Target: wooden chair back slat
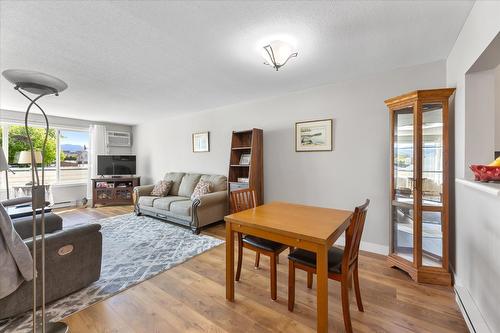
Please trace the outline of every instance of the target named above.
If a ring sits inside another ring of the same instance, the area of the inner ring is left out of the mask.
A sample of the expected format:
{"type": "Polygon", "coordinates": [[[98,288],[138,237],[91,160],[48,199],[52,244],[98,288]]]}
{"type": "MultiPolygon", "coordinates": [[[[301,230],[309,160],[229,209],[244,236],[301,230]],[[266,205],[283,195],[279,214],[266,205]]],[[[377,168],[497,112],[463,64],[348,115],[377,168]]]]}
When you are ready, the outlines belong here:
{"type": "Polygon", "coordinates": [[[351,219],[351,223],[346,231],[346,242],[344,250],[344,254],[342,266],[342,270],[349,270],[351,266],[358,260],[359,250],[361,240],[368,208],[370,201],[368,198],[363,205],[356,207],[353,215],[351,219]]]}
{"type": "Polygon", "coordinates": [[[250,189],[243,189],[230,192],[231,204],[231,213],[235,213],[256,207],[256,199],[255,190],[248,188],[250,189]]]}

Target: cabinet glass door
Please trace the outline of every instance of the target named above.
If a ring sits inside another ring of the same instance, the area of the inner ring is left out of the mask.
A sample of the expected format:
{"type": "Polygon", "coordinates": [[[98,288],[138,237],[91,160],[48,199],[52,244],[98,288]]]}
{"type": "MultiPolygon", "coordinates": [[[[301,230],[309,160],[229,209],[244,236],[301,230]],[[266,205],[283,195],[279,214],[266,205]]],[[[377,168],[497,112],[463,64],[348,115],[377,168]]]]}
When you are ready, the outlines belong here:
{"type": "Polygon", "coordinates": [[[414,261],[413,255],[414,243],[413,239],[414,231],[414,198],[415,200],[414,185],[414,110],[413,105],[405,108],[397,110],[393,112],[393,127],[392,131],[393,139],[393,178],[392,201],[392,252],[398,256],[412,262],[414,261]]]}
{"type": "Polygon", "coordinates": [[[441,103],[429,103],[422,106],[422,184],[422,266],[442,267],[442,261],[443,237],[442,226],[443,196],[443,160],[444,156],[443,151],[444,144],[443,140],[444,136],[443,125],[443,108],[441,103]]]}

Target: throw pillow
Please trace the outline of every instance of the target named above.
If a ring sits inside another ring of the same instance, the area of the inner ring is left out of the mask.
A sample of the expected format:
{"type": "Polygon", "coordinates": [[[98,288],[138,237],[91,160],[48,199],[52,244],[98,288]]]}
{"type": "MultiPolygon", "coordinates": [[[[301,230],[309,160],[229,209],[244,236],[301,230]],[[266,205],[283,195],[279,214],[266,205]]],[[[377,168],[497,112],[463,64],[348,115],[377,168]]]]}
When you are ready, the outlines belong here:
{"type": "Polygon", "coordinates": [[[161,180],[155,185],[151,193],[152,196],[158,196],[163,197],[167,196],[172,186],[172,181],[161,180]]]}
{"type": "Polygon", "coordinates": [[[191,196],[191,200],[194,200],[205,194],[211,193],[211,183],[209,182],[203,181],[199,181],[196,186],[191,196]]]}

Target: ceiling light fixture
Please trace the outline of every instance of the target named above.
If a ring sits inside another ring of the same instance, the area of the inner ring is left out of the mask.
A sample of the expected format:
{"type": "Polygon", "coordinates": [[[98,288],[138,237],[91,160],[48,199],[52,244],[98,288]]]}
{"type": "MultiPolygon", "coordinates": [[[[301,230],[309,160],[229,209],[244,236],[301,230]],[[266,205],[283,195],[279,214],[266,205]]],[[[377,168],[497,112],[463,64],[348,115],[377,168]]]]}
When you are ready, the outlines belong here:
{"type": "Polygon", "coordinates": [[[264,64],[272,66],[277,71],[288,62],[291,58],[295,57],[299,54],[293,51],[293,47],[289,44],[280,40],[276,40],[271,42],[267,45],[263,47],[262,55],[265,60],[264,64]]]}

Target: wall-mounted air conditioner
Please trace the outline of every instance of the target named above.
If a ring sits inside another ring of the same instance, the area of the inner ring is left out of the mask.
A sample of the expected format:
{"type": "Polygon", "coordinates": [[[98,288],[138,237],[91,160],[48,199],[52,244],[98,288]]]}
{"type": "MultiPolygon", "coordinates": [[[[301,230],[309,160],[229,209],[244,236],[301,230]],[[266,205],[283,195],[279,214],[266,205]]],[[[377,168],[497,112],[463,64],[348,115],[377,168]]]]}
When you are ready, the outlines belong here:
{"type": "Polygon", "coordinates": [[[131,135],[129,132],[107,131],[106,134],[106,145],[109,147],[130,147],[131,145],[131,135]]]}

